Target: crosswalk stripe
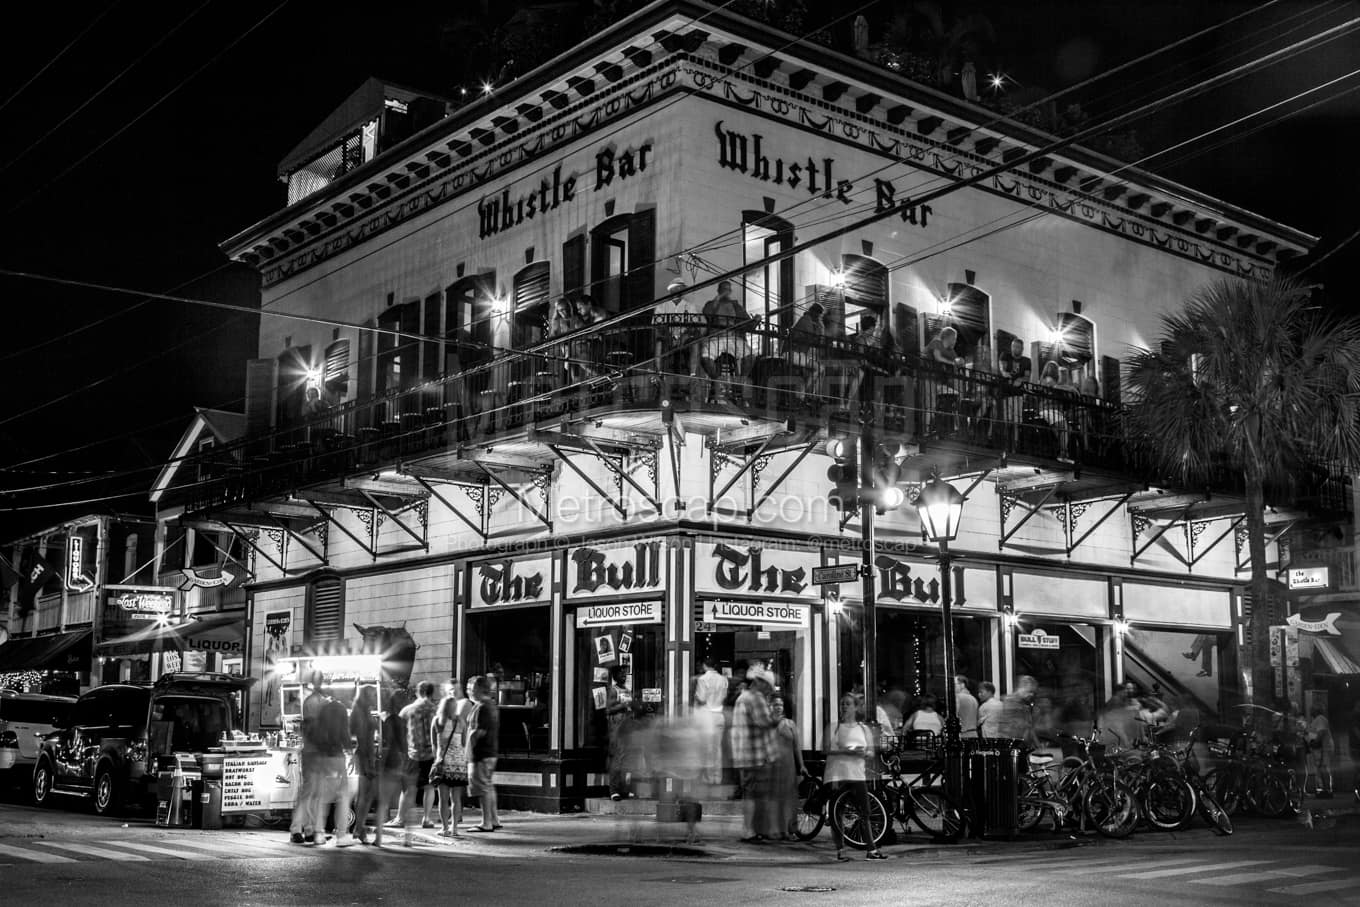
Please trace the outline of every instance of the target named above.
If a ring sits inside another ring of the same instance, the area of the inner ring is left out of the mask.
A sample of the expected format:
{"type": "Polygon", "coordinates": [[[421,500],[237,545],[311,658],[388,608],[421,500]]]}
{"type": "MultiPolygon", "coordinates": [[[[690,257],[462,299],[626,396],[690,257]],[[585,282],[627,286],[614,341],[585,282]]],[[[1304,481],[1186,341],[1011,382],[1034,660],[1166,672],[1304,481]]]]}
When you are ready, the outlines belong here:
{"type": "Polygon", "coordinates": [[[1118,877],[1128,879],[1153,879],[1183,875],[1187,875],[1199,872],[1219,871],[1223,870],[1249,866],[1259,867],[1262,863],[1258,860],[1241,861],[1232,863],[1214,863],[1195,860],[1200,865],[1170,869],[1163,869],[1133,873],[1121,873],[1118,877]]]}
{"type": "Polygon", "coordinates": [[[0,856],[11,856],[19,859],[42,863],[74,863],[79,861],[73,858],[51,854],[0,844],[0,856]]]}
{"type": "Polygon", "coordinates": [[[1249,884],[1257,882],[1269,882],[1278,881],[1281,877],[1278,872],[1270,871],[1254,872],[1234,873],[1189,881],[1193,884],[1219,886],[1228,886],[1249,884]]]}
{"type": "Polygon", "coordinates": [[[270,841],[238,837],[228,839],[186,836],[181,838],[171,838],[161,839],[164,843],[207,850],[218,856],[240,853],[245,849],[253,855],[281,855],[284,848],[288,845],[283,841],[270,841]]]}
{"type": "Polygon", "coordinates": [[[1310,864],[1306,865],[1282,867],[1272,871],[1278,875],[1288,877],[1296,877],[1301,878],[1313,875],[1319,875],[1324,873],[1345,871],[1341,867],[1329,866],[1317,864],[1310,864]]]}
{"type": "Polygon", "coordinates": [[[1336,880],[1320,881],[1273,888],[1268,890],[1272,893],[1298,895],[1318,893],[1343,889],[1353,889],[1360,883],[1354,877],[1336,880]]]}
{"type": "Polygon", "coordinates": [[[89,845],[47,841],[38,841],[34,843],[44,846],[56,848],[90,856],[99,857],[115,861],[127,861],[142,862],[149,861],[148,857],[121,851],[112,850],[89,845]]]}
{"type": "Polygon", "coordinates": [[[121,841],[115,842],[105,841],[100,843],[108,846],[128,848],[188,860],[194,860],[209,861],[215,859],[211,856],[187,849],[176,849],[135,841],[121,841]]]}
{"type": "MultiPolygon", "coordinates": [[[[1054,871],[1062,872],[1066,874],[1088,874],[1111,873],[1116,870],[1129,867],[1130,863],[1128,857],[1118,860],[1102,861],[1097,863],[1089,862],[1084,862],[1070,866],[1054,868],[1054,871]]],[[[1179,858],[1159,861],[1159,866],[1166,866],[1194,862],[1201,862],[1203,858],[1179,858]]],[[[1053,868],[1046,865],[1042,868],[1048,869],[1053,868]]]]}

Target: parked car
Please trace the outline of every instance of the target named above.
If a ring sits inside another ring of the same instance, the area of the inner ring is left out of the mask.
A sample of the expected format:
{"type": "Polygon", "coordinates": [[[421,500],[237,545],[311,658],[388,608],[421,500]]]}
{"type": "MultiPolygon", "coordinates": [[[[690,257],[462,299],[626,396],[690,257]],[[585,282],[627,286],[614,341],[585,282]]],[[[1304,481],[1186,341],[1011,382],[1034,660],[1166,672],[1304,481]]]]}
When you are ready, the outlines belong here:
{"type": "Polygon", "coordinates": [[[255,679],[215,673],[171,673],[152,684],[112,684],[91,689],[75,702],[71,718],[43,740],[32,774],[33,801],[42,806],[52,805],[58,795],[87,798],[98,815],[114,814],[131,805],[154,805],[157,757],[181,752],[196,753],[219,745],[222,734],[237,729],[240,695],[255,679]]]}
{"type": "Polygon", "coordinates": [[[75,698],[22,692],[6,689],[0,691],[0,785],[28,785],[39,751],[41,738],[53,732],[55,727],[68,721],[75,698]]]}

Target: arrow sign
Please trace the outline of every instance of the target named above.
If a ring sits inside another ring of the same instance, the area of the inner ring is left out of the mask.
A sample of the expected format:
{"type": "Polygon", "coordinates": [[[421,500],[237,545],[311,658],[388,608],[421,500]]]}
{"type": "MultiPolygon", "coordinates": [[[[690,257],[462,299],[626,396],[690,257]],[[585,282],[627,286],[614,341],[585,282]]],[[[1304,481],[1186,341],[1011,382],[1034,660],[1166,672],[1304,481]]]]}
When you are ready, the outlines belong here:
{"type": "Polygon", "coordinates": [[[821,585],[838,584],[844,582],[851,582],[860,578],[860,565],[851,563],[839,565],[822,567],[814,567],[811,572],[811,580],[813,584],[821,585]]]}
{"type": "Polygon", "coordinates": [[[1295,614],[1290,615],[1285,619],[1288,625],[1306,632],[1338,636],[1342,635],[1341,630],[1336,626],[1336,622],[1341,616],[1341,612],[1329,612],[1322,620],[1304,620],[1301,615],[1295,614]]]}

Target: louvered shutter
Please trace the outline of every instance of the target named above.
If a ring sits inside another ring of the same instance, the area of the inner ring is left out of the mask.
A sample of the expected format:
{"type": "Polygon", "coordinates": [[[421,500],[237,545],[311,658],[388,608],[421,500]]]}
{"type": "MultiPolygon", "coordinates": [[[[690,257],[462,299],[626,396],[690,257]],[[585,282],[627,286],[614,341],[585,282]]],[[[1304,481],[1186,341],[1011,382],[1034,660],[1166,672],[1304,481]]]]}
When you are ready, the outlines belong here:
{"type": "Polygon", "coordinates": [[[563,245],[562,263],[563,289],[564,295],[574,298],[584,292],[587,248],[587,238],[584,233],[566,241],[563,245]]]}
{"type": "Polygon", "coordinates": [[[324,355],[324,365],[323,382],[326,395],[331,402],[340,402],[347,398],[349,390],[350,339],[339,339],[327,346],[324,355]]]}
{"type": "Polygon", "coordinates": [[[1094,358],[1094,326],[1091,321],[1073,313],[1059,313],[1058,324],[1061,339],[1060,362],[1064,367],[1080,367],[1094,358]]]}
{"type": "Polygon", "coordinates": [[[1120,363],[1118,358],[1110,356],[1101,356],[1101,382],[1103,399],[1115,405],[1120,405],[1122,401],[1120,363]]]}
{"type": "Polygon", "coordinates": [[[888,271],[885,266],[873,259],[858,255],[848,254],[842,256],[842,271],[844,279],[844,294],[847,299],[859,305],[869,307],[879,311],[886,305],[888,297],[888,271]]]}
{"type": "Polygon", "coordinates": [[[436,293],[425,298],[421,335],[427,339],[421,343],[421,376],[424,381],[434,380],[440,373],[439,338],[441,334],[440,327],[442,313],[441,294],[436,293]]]}
{"type": "Polygon", "coordinates": [[[656,239],[655,235],[656,221],[654,209],[646,209],[633,214],[629,224],[628,247],[627,307],[632,308],[653,302],[657,297],[655,282],[656,239]]]}
{"type": "Polygon", "coordinates": [[[904,355],[910,357],[919,357],[921,350],[921,346],[919,330],[919,313],[915,308],[899,303],[894,305],[894,328],[898,349],[904,355]]]}
{"type": "Polygon", "coordinates": [[[251,454],[267,453],[271,449],[269,436],[274,424],[278,366],[275,359],[256,359],[247,362],[247,376],[245,400],[246,434],[249,440],[248,449],[251,454]]]}
{"type": "Polygon", "coordinates": [[[542,306],[546,307],[549,296],[550,282],[550,268],[547,262],[538,262],[523,269],[515,276],[514,287],[514,305],[516,313],[542,306]]]}
{"type": "Polygon", "coordinates": [[[339,577],[327,576],[315,580],[310,584],[305,633],[307,644],[328,640],[343,639],[344,609],[343,582],[339,577]]]}

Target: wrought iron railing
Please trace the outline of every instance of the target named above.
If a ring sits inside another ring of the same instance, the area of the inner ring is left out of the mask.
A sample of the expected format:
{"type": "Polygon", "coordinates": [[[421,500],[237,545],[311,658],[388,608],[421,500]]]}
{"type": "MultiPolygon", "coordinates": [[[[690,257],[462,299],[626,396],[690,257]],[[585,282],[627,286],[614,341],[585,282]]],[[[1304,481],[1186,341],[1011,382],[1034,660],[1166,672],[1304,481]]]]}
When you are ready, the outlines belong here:
{"type": "MultiPolygon", "coordinates": [[[[937,363],[845,337],[828,336],[748,322],[719,331],[696,335],[626,323],[539,346],[533,354],[502,355],[477,368],[369,398],[347,402],[236,445],[212,451],[196,464],[201,481],[189,492],[191,510],[252,499],[446,450],[452,445],[484,443],[530,424],[615,407],[656,408],[663,396],[679,409],[718,405],[752,418],[788,419],[803,416],[843,420],[848,430],[867,418],[884,434],[933,443],[958,443],[1156,478],[1151,459],[1128,433],[1121,406],[1066,388],[1027,383],[1017,385],[993,373],[937,363]]],[[[1320,470],[1311,493],[1346,510],[1350,497],[1335,474],[1320,470]]],[[[1238,484],[1227,474],[1220,489],[1238,484]]]]}

